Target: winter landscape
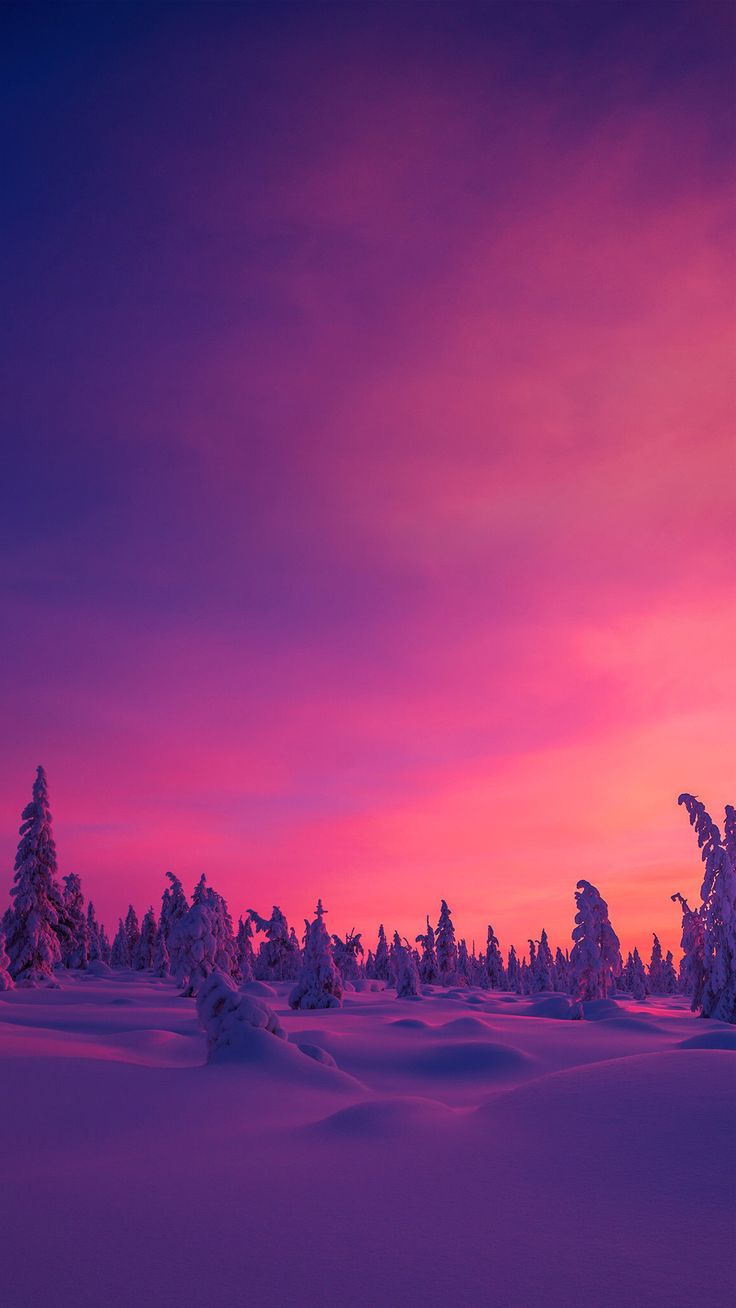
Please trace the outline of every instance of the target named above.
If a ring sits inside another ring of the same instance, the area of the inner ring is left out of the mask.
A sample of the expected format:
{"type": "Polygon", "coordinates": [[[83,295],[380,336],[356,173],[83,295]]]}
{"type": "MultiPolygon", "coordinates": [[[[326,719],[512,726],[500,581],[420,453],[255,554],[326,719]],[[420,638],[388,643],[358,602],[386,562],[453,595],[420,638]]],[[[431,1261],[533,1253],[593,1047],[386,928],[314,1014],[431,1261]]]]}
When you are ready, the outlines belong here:
{"type": "Polygon", "coordinates": [[[636,949],[623,962],[605,902],[589,881],[578,882],[572,949],[553,953],[544,930],[520,960],[513,947],[505,959],[491,926],[479,955],[456,936],[447,902],[413,942],[379,928],[375,947],[365,954],[360,932],[331,936],[321,900],[300,939],[276,905],[267,918],[249,908],[235,929],[226,901],[201,877],[189,901],[178,878],[169,872],[159,911],[121,917],[112,944],[74,873],[59,881],[46,777],[40,766],[21,827],[11,899],[0,938],[4,1283],[8,1303],[30,1306],[50,1297],[59,1305],[267,1302],[310,1304],[484,1301],[491,1291],[499,1303],[619,1303],[728,1301],[733,1288],[736,1179],[736,811],[728,806],[723,838],[700,801],[682,794],[705,866],[700,904],[690,907],[681,895],[683,953],[677,968],[655,938],[648,968],[636,949]]]}
{"type": "Polygon", "coordinates": [[[3,293],[0,433],[0,1308],[725,1308],[736,1301],[736,388],[734,384],[736,6],[723,0],[10,0],[0,4],[0,283],[3,293]]]}

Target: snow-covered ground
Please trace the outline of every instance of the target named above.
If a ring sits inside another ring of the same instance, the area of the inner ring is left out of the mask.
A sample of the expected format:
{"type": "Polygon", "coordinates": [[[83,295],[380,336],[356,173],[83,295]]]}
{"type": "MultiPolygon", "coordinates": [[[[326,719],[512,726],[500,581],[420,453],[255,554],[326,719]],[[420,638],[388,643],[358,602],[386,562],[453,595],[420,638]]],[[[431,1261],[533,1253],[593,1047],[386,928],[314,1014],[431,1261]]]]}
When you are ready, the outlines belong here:
{"type": "Polygon", "coordinates": [[[8,1308],[148,1308],[203,1308],[223,1304],[339,1306],[448,1305],[549,1305],[726,1304],[735,1285],[733,1221],[736,1180],[736,1029],[692,1017],[682,999],[590,1004],[586,1022],[564,1020],[568,1000],[554,995],[523,999],[506,993],[436,990],[416,1000],[399,1000],[393,991],[348,993],[342,1010],[293,1014],[286,1005],[287,986],[269,994],[256,983],[287,1031],[289,1043],[254,1030],[247,1061],[209,1064],[193,1001],[181,998],[173,984],[123,972],[106,979],[78,973],[65,977],[60,990],[20,990],[0,995],[0,1302],[8,1308]]]}

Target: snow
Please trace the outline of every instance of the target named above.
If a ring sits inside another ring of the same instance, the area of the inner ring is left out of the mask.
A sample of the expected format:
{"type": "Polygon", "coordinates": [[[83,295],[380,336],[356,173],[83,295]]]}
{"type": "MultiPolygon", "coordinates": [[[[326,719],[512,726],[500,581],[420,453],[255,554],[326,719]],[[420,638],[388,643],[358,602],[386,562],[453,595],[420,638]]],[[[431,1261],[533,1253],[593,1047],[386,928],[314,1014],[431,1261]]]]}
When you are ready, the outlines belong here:
{"type": "Polygon", "coordinates": [[[199,1004],[211,1038],[218,1042],[216,990],[227,992],[226,1027],[244,1042],[245,1056],[211,1061],[194,1000],[181,997],[173,981],[130,970],[102,973],[100,964],[83,972],[57,972],[61,987],[0,992],[3,1304],[15,1308],[47,1303],[59,1308],[193,1307],[209,1302],[295,1303],[321,1308],[343,1303],[348,1285],[351,1305],[499,1303],[513,1308],[539,1300],[552,1308],[572,1303],[729,1302],[736,1271],[732,1235],[736,1151],[734,1027],[692,1015],[686,996],[584,1002],[585,1021],[565,1021],[565,996],[425,986],[419,1010],[390,988],[349,990],[341,1008],[294,1012],[287,1003],[292,982],[272,983],[265,1005],[252,984],[239,990],[226,978],[211,978],[199,1004]],[[250,1023],[256,1011],[272,1010],[287,1039],[250,1023]]]}

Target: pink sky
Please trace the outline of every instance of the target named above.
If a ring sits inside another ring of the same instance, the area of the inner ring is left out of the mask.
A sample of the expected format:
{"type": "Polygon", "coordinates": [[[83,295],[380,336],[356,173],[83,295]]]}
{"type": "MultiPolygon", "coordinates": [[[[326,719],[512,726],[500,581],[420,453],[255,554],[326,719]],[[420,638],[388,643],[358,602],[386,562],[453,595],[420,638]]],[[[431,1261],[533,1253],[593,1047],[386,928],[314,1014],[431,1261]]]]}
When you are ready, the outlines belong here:
{"type": "MultiPolygon", "coordinates": [[[[697,845],[675,798],[685,788],[700,794],[718,822],[734,793],[735,510],[733,177],[722,10],[671,10],[666,26],[608,15],[592,48],[558,14],[545,38],[478,12],[476,39],[442,7],[424,26],[392,15],[370,25],[360,7],[325,29],[291,18],[198,15],[93,32],[81,45],[49,19],[45,89],[20,121],[14,254],[16,303],[2,583],[6,657],[0,785],[0,844],[8,885],[19,820],[38,761],[48,770],[62,871],[77,870],[110,925],[132,899],[140,910],[159,900],[167,867],[191,884],[203,870],[238,912],[279,903],[298,926],[321,894],[335,930],[358,926],[372,942],[379,921],[412,937],[447,897],[460,933],[480,943],[491,920],[504,948],[546,928],[554,944],[569,945],[575,880],[584,875],[602,889],[624,948],[680,939],[672,890],[695,895],[700,882],[697,845]]],[[[37,68],[19,19],[27,77],[37,68]]]]}

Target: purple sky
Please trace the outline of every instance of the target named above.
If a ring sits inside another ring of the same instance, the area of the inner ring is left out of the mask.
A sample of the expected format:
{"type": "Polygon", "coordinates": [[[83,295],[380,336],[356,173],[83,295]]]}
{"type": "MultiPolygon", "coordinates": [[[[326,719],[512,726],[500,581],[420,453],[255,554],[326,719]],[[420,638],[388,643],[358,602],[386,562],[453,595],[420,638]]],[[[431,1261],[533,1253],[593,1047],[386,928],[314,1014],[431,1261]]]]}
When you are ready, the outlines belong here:
{"type": "Polygon", "coordinates": [[[239,910],[279,902],[298,923],[321,893],[335,927],[415,929],[445,895],[463,933],[480,939],[490,918],[505,945],[542,929],[568,940],[578,875],[600,883],[624,942],[679,935],[669,892],[699,885],[697,850],[675,796],[691,788],[719,811],[733,795],[735,597],[733,319],[733,8],[718,4],[5,6],[1,16],[4,102],[2,507],[3,747],[0,763],[0,844],[9,881],[19,816],[39,761],[49,774],[62,870],[78,870],[106,917],[159,898],[168,866],[191,882],[203,869],[239,910]]]}

